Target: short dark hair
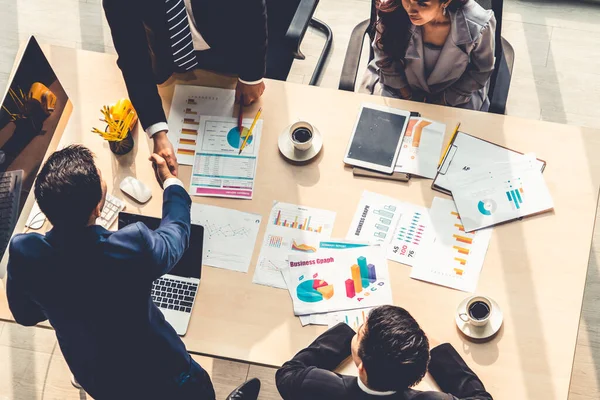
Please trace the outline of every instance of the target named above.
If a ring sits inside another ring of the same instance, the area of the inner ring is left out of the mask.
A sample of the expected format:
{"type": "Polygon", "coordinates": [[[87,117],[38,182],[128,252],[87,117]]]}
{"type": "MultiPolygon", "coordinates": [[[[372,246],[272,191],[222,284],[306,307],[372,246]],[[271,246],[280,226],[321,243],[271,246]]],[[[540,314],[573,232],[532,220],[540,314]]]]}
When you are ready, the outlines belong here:
{"type": "Polygon", "coordinates": [[[395,306],[382,306],[372,310],[369,315],[359,345],[358,354],[367,373],[368,385],[371,389],[379,391],[400,391],[412,387],[421,381],[426,373],[429,360],[429,343],[427,337],[416,321],[405,309],[395,306]]]}
{"type": "Polygon", "coordinates": [[[80,145],[71,145],[52,154],[40,170],[35,183],[35,196],[40,208],[55,227],[81,227],[86,226],[91,214],[102,198],[101,178],[94,162],[94,155],[89,149],[80,145]]]}

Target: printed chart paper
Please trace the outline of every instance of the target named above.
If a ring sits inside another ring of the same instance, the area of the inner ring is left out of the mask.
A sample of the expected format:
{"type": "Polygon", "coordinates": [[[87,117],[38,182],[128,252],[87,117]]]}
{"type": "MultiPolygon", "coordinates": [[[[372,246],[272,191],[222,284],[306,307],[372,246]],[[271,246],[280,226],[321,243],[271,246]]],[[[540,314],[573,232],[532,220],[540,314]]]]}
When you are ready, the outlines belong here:
{"type": "Polygon", "coordinates": [[[427,208],[410,204],[404,203],[401,209],[402,214],[391,242],[388,248],[388,259],[412,266],[429,251],[435,240],[435,233],[429,215],[429,211],[427,208]]]}
{"type": "MultiPolygon", "coordinates": [[[[262,120],[258,120],[252,135],[242,153],[238,155],[240,145],[245,136],[240,137],[237,126],[237,119],[229,117],[202,116],[200,120],[199,135],[189,191],[190,195],[252,199],[257,166],[262,127],[262,120]]],[[[244,125],[252,125],[252,119],[244,119],[244,125]]]]}
{"type": "Polygon", "coordinates": [[[409,122],[395,168],[395,172],[407,173],[430,179],[434,179],[436,175],[446,127],[446,125],[435,121],[417,117],[412,117],[409,122]]]}
{"type": "Polygon", "coordinates": [[[271,210],[264,239],[253,279],[254,283],[285,289],[286,285],[279,269],[286,267],[289,254],[299,253],[316,253],[321,241],[329,239],[331,235],[336,214],[335,212],[285,203],[276,202],[271,210]]]}
{"type": "Polygon", "coordinates": [[[353,310],[348,310],[336,312],[332,312],[327,314],[327,324],[329,328],[333,327],[339,323],[344,323],[351,327],[354,331],[358,331],[361,325],[365,323],[370,312],[374,308],[370,307],[370,308],[357,309],[353,310]]]}
{"type": "Polygon", "coordinates": [[[516,168],[496,173],[487,173],[484,179],[474,179],[460,186],[454,186],[453,193],[453,198],[466,231],[468,232],[491,226],[499,223],[516,219],[525,216],[535,214],[553,209],[553,202],[541,172],[536,168],[529,168],[523,169],[516,168]]]}
{"type": "Polygon", "coordinates": [[[242,212],[235,210],[196,203],[192,203],[191,220],[193,224],[202,225],[204,229],[203,254],[203,264],[219,268],[227,269],[246,273],[249,268],[262,218],[260,215],[242,212]]]}
{"type": "Polygon", "coordinates": [[[414,264],[411,274],[411,278],[417,279],[468,292],[473,292],[476,288],[491,236],[492,230],[490,228],[467,234],[452,200],[435,197],[430,210],[430,218],[437,238],[430,250],[414,264]]]}
{"type": "Polygon", "coordinates": [[[193,165],[196,152],[198,148],[198,140],[200,121],[199,117],[208,115],[234,117],[234,110],[235,90],[185,85],[176,85],[174,92],[168,120],[169,132],[169,139],[174,146],[179,165],[193,165]]]}
{"type": "Polygon", "coordinates": [[[390,243],[394,235],[394,231],[401,214],[401,208],[404,203],[398,200],[371,192],[364,191],[362,195],[346,238],[355,241],[366,241],[372,243],[390,243]]]}
{"type": "Polygon", "coordinates": [[[289,259],[289,275],[288,288],[292,297],[295,315],[301,315],[370,307],[392,303],[392,296],[387,264],[385,249],[378,246],[370,246],[340,250],[321,250],[316,254],[290,254],[289,259]]]}

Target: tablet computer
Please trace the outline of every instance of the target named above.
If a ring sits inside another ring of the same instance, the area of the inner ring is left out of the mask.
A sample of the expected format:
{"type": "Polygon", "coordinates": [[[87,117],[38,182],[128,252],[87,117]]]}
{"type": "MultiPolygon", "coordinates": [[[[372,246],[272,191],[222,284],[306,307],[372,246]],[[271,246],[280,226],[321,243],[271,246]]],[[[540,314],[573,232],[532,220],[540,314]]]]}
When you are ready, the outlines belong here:
{"type": "Polygon", "coordinates": [[[355,166],[391,174],[395,166],[410,116],[410,112],[374,104],[362,104],[359,113],[344,159],[345,163],[355,166]]]}

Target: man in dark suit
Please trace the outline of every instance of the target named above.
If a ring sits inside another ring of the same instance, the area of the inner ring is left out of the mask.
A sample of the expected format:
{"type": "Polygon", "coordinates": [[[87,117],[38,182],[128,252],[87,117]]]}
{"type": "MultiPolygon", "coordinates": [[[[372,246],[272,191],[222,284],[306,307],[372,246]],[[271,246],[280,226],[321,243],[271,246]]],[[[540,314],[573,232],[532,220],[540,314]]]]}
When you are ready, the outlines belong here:
{"type": "Polygon", "coordinates": [[[417,323],[405,309],[393,306],[383,306],[372,310],[366,322],[355,332],[346,324],[339,324],[325,332],[307,348],[301,351],[291,360],[285,363],[276,373],[276,384],[284,400],[380,399],[385,398],[403,400],[454,400],[458,399],[491,400],[492,396],[485,389],[482,383],[450,344],[444,344],[431,349],[431,360],[428,339],[417,323]],[[422,380],[428,368],[443,392],[421,392],[410,388],[422,380]],[[350,355],[358,368],[358,377],[345,376],[331,372],[350,355]]]}
{"type": "Polygon", "coordinates": [[[139,116],[142,126],[154,141],[154,152],[165,158],[172,172],[176,171],[176,159],[172,145],[167,137],[168,127],[156,84],[165,82],[173,72],[184,72],[195,68],[199,68],[237,74],[239,79],[236,89],[236,99],[243,97],[245,104],[250,104],[261,96],[265,88],[263,78],[265,73],[267,40],[266,0],[103,0],[103,5],[118,57],[117,63],[122,71],[130,98],[139,116]]]}
{"type": "MultiPolygon", "coordinates": [[[[34,233],[16,235],[10,243],[7,285],[7,294],[10,308],[17,323],[32,326],[47,319],[54,328],[64,357],[78,383],[95,399],[202,399],[213,400],[215,396],[210,377],[190,356],[181,340],[152,301],[150,294],[152,282],[170,270],[179,260],[189,245],[191,200],[180,181],[171,174],[164,160],[156,154],[152,155],[158,177],[164,188],[163,217],[159,228],[154,232],[141,223],[130,225],[114,233],[94,224],[104,205],[106,186],[89,150],[81,146],[70,146],[51,155],[38,174],[35,184],[35,199],[54,227],[45,236],[34,233]]],[[[259,380],[252,380],[232,393],[230,399],[256,399],[260,388],[259,380]]]]}

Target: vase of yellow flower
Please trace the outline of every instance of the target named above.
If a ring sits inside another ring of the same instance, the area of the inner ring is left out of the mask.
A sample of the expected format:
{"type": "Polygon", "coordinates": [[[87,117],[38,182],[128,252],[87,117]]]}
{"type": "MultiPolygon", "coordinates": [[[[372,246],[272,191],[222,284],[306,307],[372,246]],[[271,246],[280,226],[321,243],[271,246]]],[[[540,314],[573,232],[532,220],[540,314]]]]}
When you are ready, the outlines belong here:
{"type": "Polygon", "coordinates": [[[107,123],[106,127],[103,132],[94,127],[91,131],[98,134],[103,138],[108,141],[109,147],[114,154],[118,155],[122,155],[126,154],[132,150],[134,145],[134,140],[132,135],[132,131],[136,124],[138,119],[137,114],[129,99],[122,99],[112,106],[104,106],[101,111],[105,119],[100,120],[107,123]]]}

